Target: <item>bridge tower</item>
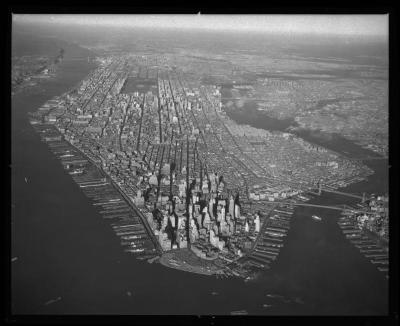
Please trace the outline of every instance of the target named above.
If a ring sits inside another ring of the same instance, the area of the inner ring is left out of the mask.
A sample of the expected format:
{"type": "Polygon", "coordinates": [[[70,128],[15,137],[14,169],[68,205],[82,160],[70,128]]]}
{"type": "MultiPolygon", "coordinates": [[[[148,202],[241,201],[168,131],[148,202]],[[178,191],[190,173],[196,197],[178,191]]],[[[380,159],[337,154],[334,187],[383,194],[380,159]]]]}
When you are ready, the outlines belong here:
{"type": "Polygon", "coordinates": [[[366,197],[365,196],[365,192],[363,192],[362,201],[362,203],[365,203],[366,197]]]}

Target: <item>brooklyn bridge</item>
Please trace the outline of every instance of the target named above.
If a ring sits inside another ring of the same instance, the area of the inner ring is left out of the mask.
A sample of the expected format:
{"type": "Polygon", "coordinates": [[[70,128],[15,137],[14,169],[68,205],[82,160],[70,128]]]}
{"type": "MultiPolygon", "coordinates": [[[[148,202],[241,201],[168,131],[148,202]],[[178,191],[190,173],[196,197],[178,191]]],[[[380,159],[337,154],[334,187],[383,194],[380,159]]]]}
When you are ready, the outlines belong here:
{"type": "MultiPolygon", "coordinates": [[[[322,208],[336,210],[346,212],[358,213],[363,214],[369,214],[372,212],[364,209],[357,209],[344,204],[340,205],[322,205],[306,203],[291,203],[288,205],[293,206],[313,207],[322,208]]],[[[357,194],[349,193],[331,189],[323,188],[319,182],[318,189],[314,190],[312,189],[306,192],[307,193],[315,195],[320,195],[324,192],[336,194],[353,198],[359,199],[362,204],[366,201],[365,193],[361,196],[357,194]]],[[[274,206],[277,202],[275,201],[273,202],[265,201],[264,200],[259,202],[269,203],[274,206]]]]}

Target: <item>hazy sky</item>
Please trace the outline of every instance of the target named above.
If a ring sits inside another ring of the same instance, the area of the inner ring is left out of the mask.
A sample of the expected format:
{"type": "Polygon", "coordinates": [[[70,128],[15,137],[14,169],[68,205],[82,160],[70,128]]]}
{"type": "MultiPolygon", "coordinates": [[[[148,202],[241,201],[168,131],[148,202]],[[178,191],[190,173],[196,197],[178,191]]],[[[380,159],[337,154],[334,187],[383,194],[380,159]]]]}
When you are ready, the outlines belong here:
{"type": "Polygon", "coordinates": [[[20,22],[50,22],[56,24],[62,23],[73,24],[118,26],[133,27],[183,28],[199,28],[217,30],[234,30],[266,32],[301,33],[319,33],[334,34],[357,35],[380,35],[387,36],[388,32],[388,15],[201,15],[92,15],[80,15],[76,14],[70,15],[41,15],[37,14],[21,15],[13,15],[13,21],[20,22]]]}

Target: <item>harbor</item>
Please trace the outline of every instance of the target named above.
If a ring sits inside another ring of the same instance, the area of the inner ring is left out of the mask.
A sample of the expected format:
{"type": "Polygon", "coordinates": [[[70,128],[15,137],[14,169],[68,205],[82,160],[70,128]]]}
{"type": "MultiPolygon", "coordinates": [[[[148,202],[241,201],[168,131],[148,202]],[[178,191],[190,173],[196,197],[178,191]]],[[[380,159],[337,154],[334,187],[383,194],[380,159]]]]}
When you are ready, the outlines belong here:
{"type": "Polygon", "coordinates": [[[64,169],[72,178],[82,191],[90,200],[92,204],[98,211],[101,216],[109,222],[116,236],[120,238],[121,245],[126,253],[149,259],[154,258],[157,254],[157,250],[152,241],[151,237],[143,224],[139,215],[136,210],[132,209],[132,203],[128,203],[103,172],[83,155],[79,150],[63,139],[60,133],[54,126],[47,124],[33,124],[33,126],[40,135],[42,140],[46,143],[51,151],[60,161],[64,169]]]}
{"type": "Polygon", "coordinates": [[[237,261],[243,266],[247,265],[263,270],[268,270],[278,257],[281,249],[284,245],[284,241],[290,229],[290,223],[294,209],[286,204],[281,204],[276,208],[272,209],[268,216],[265,219],[263,223],[252,248],[247,255],[237,261]]]}
{"type": "Polygon", "coordinates": [[[361,255],[362,255],[373,264],[376,266],[376,267],[384,276],[387,280],[389,277],[389,257],[388,246],[383,244],[382,241],[377,240],[372,234],[363,230],[359,228],[351,217],[347,214],[342,214],[338,221],[338,224],[347,240],[351,242],[359,251],[361,255]]]}

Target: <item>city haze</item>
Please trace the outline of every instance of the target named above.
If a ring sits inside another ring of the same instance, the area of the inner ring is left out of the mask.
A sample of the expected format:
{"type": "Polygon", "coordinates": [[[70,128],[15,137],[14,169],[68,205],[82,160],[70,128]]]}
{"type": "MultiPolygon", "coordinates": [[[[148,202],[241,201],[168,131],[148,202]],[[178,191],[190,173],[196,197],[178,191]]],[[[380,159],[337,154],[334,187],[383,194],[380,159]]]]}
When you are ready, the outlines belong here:
{"type": "Polygon", "coordinates": [[[168,28],[177,29],[195,29],[225,31],[258,32],[292,34],[320,34],[388,36],[388,15],[205,15],[201,14],[193,15],[82,15],[37,15],[13,15],[13,21],[29,23],[45,23],[69,25],[92,26],[137,27],[144,27],[158,29],[168,28]]]}

